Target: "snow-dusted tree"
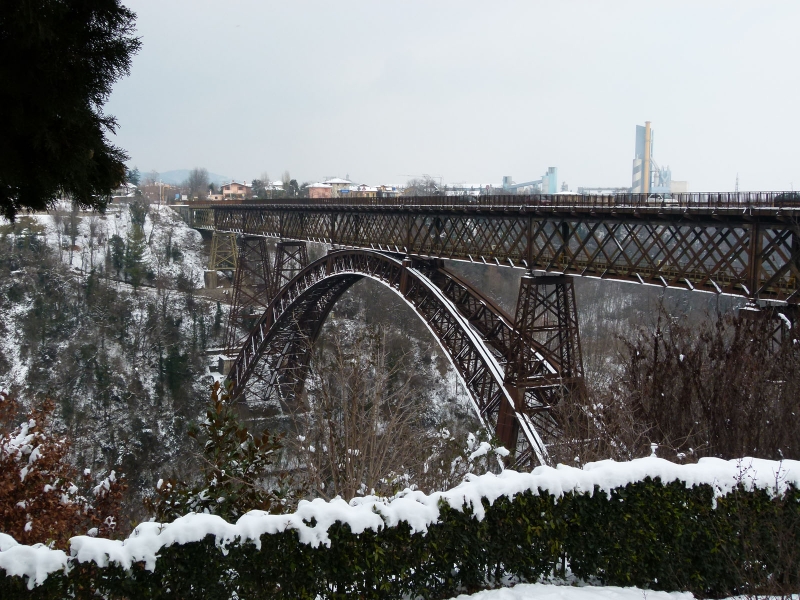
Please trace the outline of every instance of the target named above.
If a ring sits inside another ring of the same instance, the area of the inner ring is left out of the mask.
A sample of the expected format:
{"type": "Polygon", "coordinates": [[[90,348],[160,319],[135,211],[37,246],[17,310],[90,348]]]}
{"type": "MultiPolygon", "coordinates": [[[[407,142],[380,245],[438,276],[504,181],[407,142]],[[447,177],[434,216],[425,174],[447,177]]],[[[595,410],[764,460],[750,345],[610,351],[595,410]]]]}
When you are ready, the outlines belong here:
{"type": "Polygon", "coordinates": [[[328,498],[340,496],[347,500],[364,493],[391,494],[417,482],[435,452],[434,448],[440,439],[438,432],[431,428],[425,404],[410,391],[412,381],[405,373],[405,357],[389,351],[385,340],[386,330],[379,328],[365,328],[352,335],[336,331],[329,348],[317,348],[312,367],[307,402],[299,403],[292,417],[292,427],[298,432],[290,441],[298,469],[316,495],[328,498]]]}
{"type": "Polygon", "coordinates": [[[190,431],[189,435],[203,444],[201,459],[202,471],[201,480],[196,484],[173,480],[158,480],[154,497],[145,502],[159,521],[168,521],[191,512],[215,514],[233,522],[249,510],[261,510],[276,513],[284,512],[294,506],[297,491],[290,477],[284,473],[278,473],[274,465],[283,446],[281,438],[265,431],[259,436],[254,436],[241,424],[228,396],[217,382],[211,388],[210,406],[198,429],[190,431]]]}
{"type": "Polygon", "coordinates": [[[135,166],[132,170],[128,169],[126,172],[126,181],[131,184],[138,186],[141,180],[141,175],[139,169],[135,166]]]}
{"type": "Polygon", "coordinates": [[[140,286],[146,275],[146,269],[143,258],[146,246],[144,237],[143,230],[133,227],[127,239],[124,260],[124,270],[126,279],[136,289],[140,286]]]}
{"type": "Polygon", "coordinates": [[[44,543],[63,548],[70,536],[87,533],[111,536],[117,527],[120,499],[125,486],[122,480],[113,471],[98,484],[87,469],[82,475],[68,460],[69,442],[47,431],[54,404],[47,400],[43,406],[27,415],[18,425],[14,426],[20,411],[19,403],[0,391],[0,529],[23,544],[44,543]]]}

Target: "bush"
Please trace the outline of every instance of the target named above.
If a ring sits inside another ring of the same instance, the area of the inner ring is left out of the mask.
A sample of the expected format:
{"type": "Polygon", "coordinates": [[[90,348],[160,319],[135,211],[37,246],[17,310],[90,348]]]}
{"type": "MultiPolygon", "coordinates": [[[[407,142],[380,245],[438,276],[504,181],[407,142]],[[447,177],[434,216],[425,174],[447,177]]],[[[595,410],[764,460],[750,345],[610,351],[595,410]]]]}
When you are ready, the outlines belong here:
{"type": "Polygon", "coordinates": [[[48,400],[39,408],[20,418],[21,407],[15,399],[0,391],[0,522],[4,533],[23,543],[44,543],[51,547],[66,548],[71,536],[89,531],[107,536],[114,534],[119,520],[120,500],[126,484],[113,471],[100,482],[95,481],[88,470],[82,473],[68,461],[69,441],[52,433],[50,424],[54,403],[48,400]]]}
{"type": "MultiPolygon", "coordinates": [[[[793,551],[800,528],[800,495],[795,486],[798,473],[771,488],[756,487],[754,477],[740,476],[737,483],[729,474],[737,465],[722,461],[680,467],[655,458],[627,463],[596,463],[586,470],[538,468],[533,474],[484,475],[443,494],[406,493],[389,502],[374,498],[357,499],[348,506],[343,500],[301,502],[295,514],[248,513],[233,526],[214,515],[189,515],[164,526],[154,523],[142,524],[125,545],[74,537],[69,573],[50,567],[51,574],[29,597],[54,598],[101,593],[104,597],[259,598],[398,598],[409,597],[439,598],[499,585],[509,577],[528,582],[559,571],[567,561],[575,575],[613,585],[634,585],[653,589],[690,591],[703,598],[756,593],[786,593],[798,590],[798,553],[793,551]]],[[[28,582],[12,569],[11,576],[0,579],[0,594],[21,595],[28,582]]],[[[0,568],[10,569],[5,553],[0,551],[0,568]]],[[[780,470],[781,464],[765,461],[760,466],[780,470]]]]}

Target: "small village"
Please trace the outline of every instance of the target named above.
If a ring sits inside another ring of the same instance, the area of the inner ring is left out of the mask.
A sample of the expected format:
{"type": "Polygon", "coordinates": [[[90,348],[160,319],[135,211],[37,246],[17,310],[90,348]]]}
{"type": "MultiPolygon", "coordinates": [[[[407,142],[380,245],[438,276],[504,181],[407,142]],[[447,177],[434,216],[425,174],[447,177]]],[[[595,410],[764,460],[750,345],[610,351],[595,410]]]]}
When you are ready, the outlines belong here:
{"type": "Polygon", "coordinates": [[[444,183],[441,177],[426,175],[410,178],[404,183],[384,183],[375,185],[353,181],[348,178],[332,177],[317,181],[309,181],[299,184],[287,174],[280,180],[254,179],[248,183],[246,179],[217,183],[208,181],[208,173],[205,169],[195,168],[189,174],[199,174],[199,184],[192,183],[188,180],[180,183],[170,183],[159,180],[158,172],[140,176],[135,170],[128,173],[127,181],[115,190],[112,197],[115,202],[126,202],[132,198],[141,196],[151,203],[159,204],[218,203],[256,203],[260,201],[287,198],[304,198],[312,200],[359,198],[393,198],[403,196],[474,196],[516,194],[555,193],[557,188],[563,193],[568,191],[567,183],[561,183],[560,189],[556,187],[557,169],[550,167],[548,174],[537,180],[520,184],[515,183],[510,176],[504,176],[501,183],[493,182],[471,183],[460,182],[444,183]]]}

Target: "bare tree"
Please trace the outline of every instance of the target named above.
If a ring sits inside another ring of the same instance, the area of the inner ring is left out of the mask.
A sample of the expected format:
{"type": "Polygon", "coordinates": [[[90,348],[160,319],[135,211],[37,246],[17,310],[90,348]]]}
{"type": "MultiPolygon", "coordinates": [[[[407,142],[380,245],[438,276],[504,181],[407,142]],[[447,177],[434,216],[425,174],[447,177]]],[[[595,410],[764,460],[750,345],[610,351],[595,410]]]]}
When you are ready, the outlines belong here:
{"type": "Polygon", "coordinates": [[[298,472],[297,478],[312,495],[328,498],[340,496],[346,500],[365,494],[391,495],[408,487],[420,489],[426,492],[447,489],[461,482],[467,474],[501,470],[500,457],[509,454],[484,432],[471,433],[452,422],[449,429],[432,423],[423,398],[413,393],[414,380],[411,355],[388,351],[388,333],[384,327],[360,326],[354,331],[338,330],[313,358],[308,395],[291,417],[291,428],[294,432],[286,442],[295,464],[288,465],[298,472]]]}
{"type": "Polygon", "coordinates": [[[97,214],[90,215],[88,226],[89,236],[90,262],[90,269],[94,269],[94,255],[97,242],[96,240],[100,232],[101,222],[97,214]]]}
{"type": "Polygon", "coordinates": [[[562,436],[550,451],[555,461],[573,464],[608,458],[626,460],[650,454],[655,447],[660,457],[678,461],[695,460],[703,455],[728,459],[749,456],[779,460],[783,458],[796,459],[800,454],[800,411],[796,410],[800,389],[800,354],[798,350],[796,325],[785,329],[782,339],[776,332],[782,321],[767,308],[753,317],[747,312],[718,314],[694,323],[684,314],[673,314],[661,303],[653,326],[641,327],[636,333],[619,334],[623,345],[619,359],[622,369],[590,388],[587,402],[562,403],[554,408],[554,415],[562,428],[562,436]]]}
{"type": "Polygon", "coordinates": [[[421,412],[411,398],[408,380],[398,379],[400,361],[389,361],[383,329],[373,329],[357,333],[352,341],[346,341],[341,334],[335,336],[330,348],[324,349],[316,358],[317,365],[311,374],[307,399],[292,417],[295,434],[289,442],[308,488],[325,499],[340,496],[347,500],[364,493],[388,493],[406,487],[414,472],[422,469],[426,457],[424,450],[434,445],[433,434],[422,425],[421,412]]]}
{"type": "Polygon", "coordinates": [[[441,191],[434,178],[425,174],[422,178],[414,178],[407,181],[406,186],[406,191],[405,195],[412,196],[424,196],[437,195],[441,193],[441,191]]]}
{"type": "Polygon", "coordinates": [[[202,200],[206,198],[208,192],[209,178],[209,174],[207,168],[200,168],[196,167],[190,171],[188,178],[185,185],[188,189],[190,198],[192,199],[196,198],[202,200]]]}
{"type": "Polygon", "coordinates": [[[160,178],[160,175],[158,171],[152,170],[145,175],[143,179],[143,184],[146,186],[151,186],[156,185],[160,178]]]}

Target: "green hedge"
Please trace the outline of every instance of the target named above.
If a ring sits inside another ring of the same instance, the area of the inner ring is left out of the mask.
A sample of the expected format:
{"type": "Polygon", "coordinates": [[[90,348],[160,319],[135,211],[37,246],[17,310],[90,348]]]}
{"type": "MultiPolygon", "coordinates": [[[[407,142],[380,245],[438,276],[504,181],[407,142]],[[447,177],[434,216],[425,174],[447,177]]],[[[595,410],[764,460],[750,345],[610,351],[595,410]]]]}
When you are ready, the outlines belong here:
{"type": "Polygon", "coordinates": [[[485,518],[477,520],[468,506],[461,512],[442,504],[439,522],[429,527],[427,534],[413,533],[407,523],[354,535],[347,524],[336,523],[329,531],[330,547],[302,544],[295,529],[262,536],[260,550],[251,542],[230,545],[222,551],[210,535],[202,541],[162,548],[153,573],[136,564],[128,573],[119,567],[98,568],[94,563],[72,563],[68,574],[51,574],[44,584],[29,591],[20,577],[0,577],[0,598],[96,598],[97,592],[108,598],[179,598],[218,599],[241,598],[441,598],[494,586],[508,575],[527,582],[552,573],[559,574],[565,562],[576,576],[612,585],[690,591],[702,597],[719,597],[767,589],[798,589],[799,556],[795,549],[800,531],[800,494],[793,487],[782,497],[772,498],[765,490],[746,491],[742,487],[716,500],[709,484],[686,488],[682,482],[664,484],[649,478],[606,493],[569,493],[558,498],[546,492],[520,494],[511,499],[501,497],[490,506],[485,500],[485,518]]]}

